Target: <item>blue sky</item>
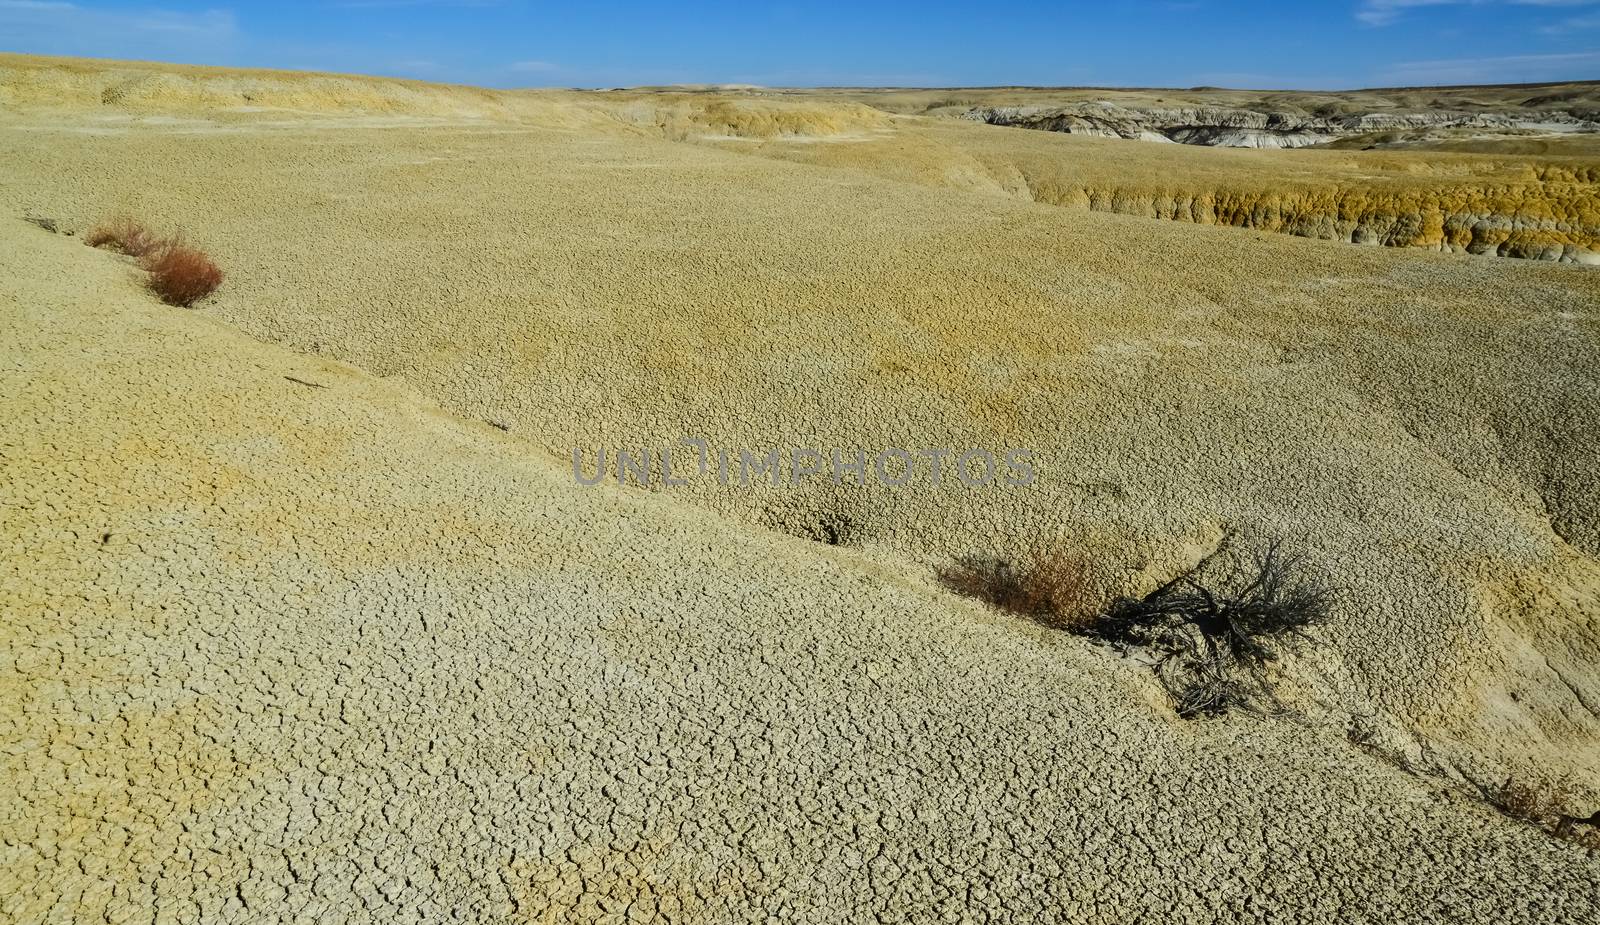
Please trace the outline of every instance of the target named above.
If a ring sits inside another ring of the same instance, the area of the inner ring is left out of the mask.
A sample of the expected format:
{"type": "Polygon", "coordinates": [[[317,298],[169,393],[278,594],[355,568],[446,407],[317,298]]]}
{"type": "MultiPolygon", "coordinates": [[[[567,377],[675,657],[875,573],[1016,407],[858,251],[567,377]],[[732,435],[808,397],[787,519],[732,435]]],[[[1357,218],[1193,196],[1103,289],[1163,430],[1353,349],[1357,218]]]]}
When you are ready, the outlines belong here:
{"type": "Polygon", "coordinates": [[[1600,0],[1338,0],[1334,2],[1225,2],[1221,0],[1135,0],[1128,2],[849,3],[845,2],[560,3],[510,0],[337,0],[264,4],[170,0],[0,0],[0,51],[369,73],[496,86],[612,86],[654,83],[731,82],[784,86],[843,85],[973,86],[994,84],[1290,88],[1324,88],[1600,78],[1600,0]]]}

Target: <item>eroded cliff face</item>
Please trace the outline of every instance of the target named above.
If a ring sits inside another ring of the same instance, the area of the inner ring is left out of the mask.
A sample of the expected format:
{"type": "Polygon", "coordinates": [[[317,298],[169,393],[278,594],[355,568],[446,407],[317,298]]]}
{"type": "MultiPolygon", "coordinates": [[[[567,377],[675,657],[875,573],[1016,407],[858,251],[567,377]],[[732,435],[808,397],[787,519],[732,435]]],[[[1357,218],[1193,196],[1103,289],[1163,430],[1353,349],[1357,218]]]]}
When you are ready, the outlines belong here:
{"type": "Polygon", "coordinates": [[[1600,112],[1587,109],[1519,109],[1503,112],[1476,112],[1464,110],[1434,110],[1319,114],[1296,110],[1264,110],[1201,106],[1161,107],[1120,104],[1108,101],[1092,101],[1059,106],[977,106],[966,111],[962,117],[990,124],[1096,136],[1221,147],[1288,148],[1305,147],[1378,132],[1450,129],[1507,132],[1564,133],[1600,131],[1600,112]]]}
{"type": "Polygon", "coordinates": [[[1101,211],[1210,225],[1225,225],[1363,245],[1422,248],[1445,252],[1600,265],[1600,228],[1595,224],[1600,205],[1591,185],[1538,183],[1497,188],[1459,187],[1388,190],[1338,184],[1301,190],[1261,188],[1184,189],[1168,186],[1118,185],[1063,188],[1048,184],[1029,187],[1036,201],[1085,207],[1101,211]]]}

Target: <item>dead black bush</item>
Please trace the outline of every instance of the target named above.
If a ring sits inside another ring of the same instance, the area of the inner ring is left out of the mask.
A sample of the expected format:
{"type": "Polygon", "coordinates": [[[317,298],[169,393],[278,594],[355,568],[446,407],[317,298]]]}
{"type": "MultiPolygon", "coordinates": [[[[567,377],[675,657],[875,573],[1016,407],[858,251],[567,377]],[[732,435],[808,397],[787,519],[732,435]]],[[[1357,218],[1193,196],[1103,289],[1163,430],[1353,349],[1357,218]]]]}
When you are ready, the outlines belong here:
{"type": "Polygon", "coordinates": [[[1211,557],[1140,599],[1120,598],[1090,626],[1087,633],[1127,648],[1137,648],[1156,656],[1155,669],[1182,716],[1216,715],[1233,708],[1278,710],[1269,671],[1282,653],[1310,638],[1306,631],[1328,620],[1336,590],[1299,574],[1302,560],[1281,551],[1280,543],[1272,542],[1244,563],[1235,558],[1231,573],[1209,583],[1199,575],[1217,556],[1211,557]]]}

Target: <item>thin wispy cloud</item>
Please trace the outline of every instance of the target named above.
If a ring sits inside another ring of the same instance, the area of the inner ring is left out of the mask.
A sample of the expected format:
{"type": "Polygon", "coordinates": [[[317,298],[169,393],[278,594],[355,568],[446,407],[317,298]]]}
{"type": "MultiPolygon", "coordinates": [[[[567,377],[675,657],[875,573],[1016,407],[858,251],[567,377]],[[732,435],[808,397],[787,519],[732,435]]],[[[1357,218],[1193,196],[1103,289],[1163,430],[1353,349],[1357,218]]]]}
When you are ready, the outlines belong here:
{"type": "Polygon", "coordinates": [[[1598,0],[1364,0],[1355,13],[1356,19],[1369,26],[1381,27],[1395,23],[1409,12],[1429,8],[1472,6],[1482,6],[1498,3],[1515,6],[1544,7],[1579,7],[1593,5],[1598,0]]]}
{"type": "Polygon", "coordinates": [[[427,59],[404,59],[392,62],[391,69],[395,72],[411,76],[432,76],[444,72],[444,67],[438,62],[427,59]]]}
{"type": "Polygon", "coordinates": [[[1356,81],[1341,75],[1290,75],[1255,72],[1201,72],[1190,75],[1180,83],[1186,86],[1220,87],[1234,89],[1278,90],[1289,89],[1334,89],[1352,86],[1356,81]]]}
{"type": "Polygon", "coordinates": [[[1406,11],[1414,8],[1453,5],[1463,0],[1367,0],[1356,14],[1356,18],[1367,25],[1376,26],[1388,25],[1399,19],[1406,11]]]}
{"type": "Polygon", "coordinates": [[[1554,82],[1573,79],[1573,74],[1600,72],[1600,50],[1582,52],[1460,59],[1446,59],[1405,62],[1395,65],[1383,72],[1384,81],[1390,85],[1409,86],[1554,82]]]}
{"type": "Polygon", "coordinates": [[[437,7],[489,8],[502,5],[500,0],[341,0],[333,6],[348,9],[375,9],[437,7]]]}
{"type": "Polygon", "coordinates": [[[420,0],[343,0],[332,5],[337,9],[374,9],[407,8],[428,5],[420,0]]]}
{"type": "Polygon", "coordinates": [[[1568,36],[1572,33],[1600,28],[1600,13],[1591,13],[1585,15],[1570,17],[1559,22],[1541,27],[1538,31],[1544,35],[1556,37],[1568,36]]]}
{"type": "Polygon", "coordinates": [[[215,9],[195,12],[158,8],[108,10],[88,7],[76,3],[53,0],[0,0],[0,42],[47,53],[107,53],[106,49],[129,47],[149,47],[158,51],[170,42],[219,44],[234,39],[239,32],[235,15],[231,10],[215,9]]]}

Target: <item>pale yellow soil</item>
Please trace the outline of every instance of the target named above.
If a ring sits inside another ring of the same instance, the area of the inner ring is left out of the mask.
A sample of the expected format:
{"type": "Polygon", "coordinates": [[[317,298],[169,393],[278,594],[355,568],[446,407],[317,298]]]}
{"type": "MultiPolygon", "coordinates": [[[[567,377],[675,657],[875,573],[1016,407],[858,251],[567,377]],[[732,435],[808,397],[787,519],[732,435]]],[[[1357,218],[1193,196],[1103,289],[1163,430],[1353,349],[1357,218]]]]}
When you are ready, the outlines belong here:
{"type": "MultiPolygon", "coordinates": [[[[894,116],[853,103],[627,94],[504,94],[356,79],[71,65],[0,59],[0,103],[0,517],[0,730],[4,728],[1,915],[21,921],[154,907],[178,920],[607,920],[623,913],[690,921],[809,920],[1123,921],[1133,919],[1591,921],[1600,905],[1600,869],[1586,852],[1499,817],[1469,796],[1507,777],[1570,777],[1587,812],[1600,805],[1600,338],[1600,277],[1589,267],[1379,248],[1063,208],[1021,193],[1043,175],[1246,177],[1295,165],[1308,187],[1370,172],[1379,191],[1554,169],[1565,163],[1384,153],[1181,150],[894,116]],[[1282,666],[1282,689],[1298,718],[1179,722],[1146,671],[1102,649],[989,612],[939,589],[932,571],[964,554],[1014,555],[1041,542],[1085,553],[1104,592],[1149,590],[1232,532],[1246,542],[1280,536],[1344,592],[1317,649],[1282,666]],[[1039,464],[1032,488],[692,485],[649,492],[574,485],[569,451],[662,446],[687,436],[730,450],[1027,447],[1039,464]],[[189,232],[229,273],[222,291],[192,312],[156,304],[129,263],[21,221],[31,211],[76,232],[118,210],[189,232]],[[246,85],[289,111],[239,111],[231,94],[246,85]],[[1042,172],[997,184],[1001,156],[1042,172]],[[127,82],[165,88],[84,104],[127,82]],[[1350,727],[1374,730],[1372,752],[1349,745],[1350,727]]],[[[1594,201],[1582,166],[1545,192],[1551,210],[1594,201]]]]}

